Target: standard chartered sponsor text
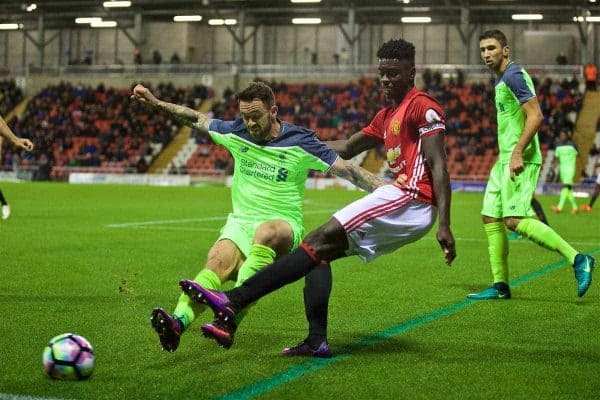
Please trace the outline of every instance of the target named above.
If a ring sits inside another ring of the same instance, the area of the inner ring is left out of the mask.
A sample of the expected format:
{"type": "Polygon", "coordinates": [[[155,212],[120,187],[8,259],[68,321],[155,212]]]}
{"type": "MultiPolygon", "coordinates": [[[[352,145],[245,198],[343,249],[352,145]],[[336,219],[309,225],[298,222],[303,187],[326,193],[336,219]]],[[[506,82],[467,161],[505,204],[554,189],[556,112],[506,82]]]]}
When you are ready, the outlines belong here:
{"type": "Polygon", "coordinates": [[[274,166],[261,163],[244,159],[241,159],[240,172],[245,175],[269,180],[274,181],[275,179],[276,167],[274,166]]]}

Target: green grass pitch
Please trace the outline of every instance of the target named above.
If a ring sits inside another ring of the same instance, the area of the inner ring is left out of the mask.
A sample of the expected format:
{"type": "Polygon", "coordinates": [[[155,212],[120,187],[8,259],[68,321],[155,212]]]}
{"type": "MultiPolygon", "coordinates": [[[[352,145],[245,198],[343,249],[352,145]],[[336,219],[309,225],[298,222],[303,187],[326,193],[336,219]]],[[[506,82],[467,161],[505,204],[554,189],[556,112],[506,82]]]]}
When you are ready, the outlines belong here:
{"type": "MultiPolygon", "coordinates": [[[[131,186],[86,186],[2,182],[2,188],[12,207],[12,216],[0,224],[0,397],[83,399],[211,399],[215,398],[306,399],[597,399],[600,386],[600,276],[583,299],[578,299],[572,269],[557,255],[525,240],[510,241],[511,278],[515,284],[511,301],[470,303],[464,294],[489,286],[491,278],[487,260],[487,245],[480,218],[481,194],[453,194],[452,220],[458,255],[453,267],[446,267],[433,230],[424,239],[366,265],[354,256],[334,263],[334,286],[330,308],[329,339],[336,357],[329,360],[283,358],[278,354],[282,347],[297,343],[305,334],[301,280],[261,300],[239,328],[233,348],[224,350],[199,335],[199,322],[212,321],[212,315],[206,312],[188,329],[176,353],[161,352],[158,340],[149,323],[150,310],[159,305],[172,312],[179,294],[178,280],[195,277],[230,208],[228,189],[217,187],[164,188],[131,186]],[[95,348],[97,365],[91,380],[81,382],[52,381],[44,376],[40,355],[49,338],[70,331],[88,338],[95,348]]],[[[557,198],[541,196],[552,226],[577,248],[600,256],[600,210],[574,216],[548,212],[557,198]]],[[[361,196],[360,191],[307,191],[305,208],[307,230],[324,223],[335,210],[361,196]]]]}

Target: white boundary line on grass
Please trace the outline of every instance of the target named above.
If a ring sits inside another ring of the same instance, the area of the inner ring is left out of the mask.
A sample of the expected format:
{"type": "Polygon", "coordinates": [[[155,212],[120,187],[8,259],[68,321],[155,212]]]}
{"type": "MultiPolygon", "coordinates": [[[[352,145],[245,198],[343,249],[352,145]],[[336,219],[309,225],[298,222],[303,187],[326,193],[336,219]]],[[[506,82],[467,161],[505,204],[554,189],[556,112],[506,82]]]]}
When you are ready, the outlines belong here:
{"type": "MultiPolygon", "coordinates": [[[[221,228],[183,227],[171,227],[161,226],[159,225],[182,224],[197,222],[203,222],[225,220],[225,216],[220,217],[210,217],[168,220],[160,220],[112,224],[105,225],[109,228],[125,228],[148,229],[161,230],[184,231],[193,231],[216,232],[221,228]]],[[[316,215],[335,212],[336,210],[325,209],[323,210],[311,210],[304,212],[304,215],[316,215]]],[[[487,239],[483,238],[456,237],[455,241],[487,242],[487,239]]],[[[574,241],[570,241],[569,244],[576,245],[595,246],[599,244],[598,242],[574,241]]],[[[517,244],[530,242],[527,240],[523,239],[521,240],[510,241],[517,244]]]]}
{"type": "MultiPolygon", "coordinates": [[[[182,224],[197,222],[222,221],[227,220],[227,216],[217,216],[213,217],[191,218],[183,219],[161,220],[157,220],[134,222],[111,224],[106,225],[107,228],[129,228],[152,227],[155,229],[162,229],[155,226],[159,225],[182,224]]],[[[315,215],[331,213],[337,211],[333,209],[323,209],[321,210],[310,210],[303,213],[305,215],[315,215]]],[[[186,228],[179,228],[182,230],[205,230],[216,231],[220,229],[204,228],[196,228],[192,229],[186,228]]],[[[171,230],[179,230],[176,227],[171,230]]]]}
{"type": "Polygon", "coordinates": [[[0,400],[68,400],[64,398],[53,398],[41,397],[31,396],[17,395],[6,393],[0,393],[0,400]]]}

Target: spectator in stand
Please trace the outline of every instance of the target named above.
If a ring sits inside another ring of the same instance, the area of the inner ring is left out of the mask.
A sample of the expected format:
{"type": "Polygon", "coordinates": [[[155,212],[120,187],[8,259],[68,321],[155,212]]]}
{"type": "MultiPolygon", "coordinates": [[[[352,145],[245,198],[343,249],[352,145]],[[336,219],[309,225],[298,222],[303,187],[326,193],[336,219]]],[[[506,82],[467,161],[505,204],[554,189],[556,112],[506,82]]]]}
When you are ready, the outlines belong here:
{"type": "Polygon", "coordinates": [[[157,65],[161,64],[162,62],[162,56],[159,50],[154,50],[153,53],[153,63],[157,65]]]}
{"type": "Polygon", "coordinates": [[[585,65],[584,70],[584,74],[586,85],[586,90],[590,90],[594,91],[597,90],[598,69],[596,65],[592,63],[589,63],[585,65]]]}
{"type": "Polygon", "coordinates": [[[557,65],[566,65],[568,64],[568,60],[564,52],[561,52],[557,55],[556,60],[557,65]]]}
{"type": "Polygon", "coordinates": [[[171,57],[170,59],[170,63],[173,64],[181,64],[181,60],[177,52],[174,52],[171,57]]]}
{"type": "Polygon", "coordinates": [[[144,157],[140,157],[136,165],[136,169],[137,173],[143,174],[147,172],[149,167],[144,157]]]}

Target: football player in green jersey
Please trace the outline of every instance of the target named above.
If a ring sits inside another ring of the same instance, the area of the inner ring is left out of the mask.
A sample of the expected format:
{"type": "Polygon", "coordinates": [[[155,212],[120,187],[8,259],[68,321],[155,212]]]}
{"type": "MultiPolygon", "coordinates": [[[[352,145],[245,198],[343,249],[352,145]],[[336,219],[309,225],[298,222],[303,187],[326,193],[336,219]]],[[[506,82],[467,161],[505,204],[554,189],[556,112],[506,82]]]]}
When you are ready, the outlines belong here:
{"type": "MultiPolygon", "coordinates": [[[[196,277],[195,281],[218,291],[226,280],[235,280],[237,287],[262,268],[298,246],[304,233],[302,221],[302,202],[306,180],[310,170],[328,171],[346,179],[369,192],[384,184],[382,180],[359,167],[344,161],[339,155],[317,139],[315,133],[307,129],[288,123],[277,118],[277,108],[273,91],[265,83],[253,82],[238,94],[240,117],[230,121],[209,118],[202,113],[186,107],[158,100],[145,86],[138,85],[133,89],[132,99],[175,117],[187,125],[211,137],[214,142],[227,148],[235,160],[235,164],[231,191],[233,209],[219,237],[208,253],[205,266],[196,277]]],[[[151,315],[151,323],[157,333],[164,350],[175,351],[179,344],[181,335],[202,310],[202,306],[195,303],[186,295],[182,294],[172,315],[161,308],[155,308],[151,315]]]]}
{"type": "Polygon", "coordinates": [[[510,52],[505,34],[498,30],[485,31],[479,38],[481,60],[496,74],[495,93],[495,100],[497,112],[499,158],[490,173],[486,189],[481,213],[488,242],[489,257],[493,278],[493,285],[480,292],[467,295],[472,300],[509,299],[511,295],[509,284],[507,227],[546,248],[560,253],[573,265],[579,297],[583,296],[590,286],[595,261],[593,257],[578,252],[550,227],[532,217],[536,215],[531,208],[531,200],[536,187],[542,160],[537,134],[537,130],[542,121],[542,114],[530,75],[510,58],[510,52]]]}
{"type": "Polygon", "coordinates": [[[570,139],[570,135],[568,131],[563,129],[560,133],[559,141],[555,148],[555,158],[553,161],[553,168],[555,168],[558,160],[559,170],[559,174],[560,180],[563,185],[560,195],[558,206],[552,206],[551,210],[556,213],[562,212],[566,200],[569,200],[571,207],[571,214],[577,214],[578,211],[577,204],[574,197],[573,188],[578,150],[574,142],[570,139]]]}

